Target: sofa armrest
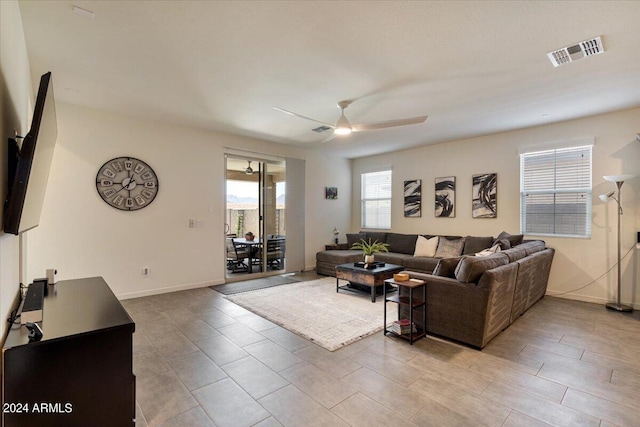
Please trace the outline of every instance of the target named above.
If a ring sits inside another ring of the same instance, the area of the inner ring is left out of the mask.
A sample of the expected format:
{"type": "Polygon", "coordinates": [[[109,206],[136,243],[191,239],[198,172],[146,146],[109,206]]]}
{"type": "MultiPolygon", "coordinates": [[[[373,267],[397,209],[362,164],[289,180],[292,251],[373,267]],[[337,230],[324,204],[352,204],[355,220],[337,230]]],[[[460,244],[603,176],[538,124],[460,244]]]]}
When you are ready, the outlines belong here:
{"type": "Polygon", "coordinates": [[[511,322],[511,314],[519,265],[515,262],[486,271],[478,281],[478,287],[487,288],[489,292],[487,303],[487,308],[485,317],[483,338],[480,347],[484,347],[490,340],[508,326],[511,322]]]}
{"type": "Polygon", "coordinates": [[[466,283],[450,278],[410,271],[406,271],[410,277],[424,280],[427,286],[427,329],[429,333],[445,336],[471,345],[482,349],[492,338],[509,325],[514,288],[517,273],[518,265],[512,263],[488,270],[482,275],[478,283],[466,283]]]}

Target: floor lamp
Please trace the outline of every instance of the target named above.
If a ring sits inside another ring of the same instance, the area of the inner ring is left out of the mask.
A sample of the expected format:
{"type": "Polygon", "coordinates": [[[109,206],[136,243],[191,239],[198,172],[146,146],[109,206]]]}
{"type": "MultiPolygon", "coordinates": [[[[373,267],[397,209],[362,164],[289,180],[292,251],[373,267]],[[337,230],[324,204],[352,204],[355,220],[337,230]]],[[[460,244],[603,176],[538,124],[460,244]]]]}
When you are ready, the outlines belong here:
{"type": "Polygon", "coordinates": [[[633,308],[629,306],[621,304],[621,220],[622,210],[620,193],[624,181],[635,177],[632,175],[614,175],[612,176],[602,176],[605,180],[616,183],[617,189],[617,196],[614,191],[599,196],[600,200],[606,203],[613,199],[617,201],[617,266],[617,302],[611,302],[606,304],[607,309],[625,312],[629,312],[633,311],[633,308]]]}

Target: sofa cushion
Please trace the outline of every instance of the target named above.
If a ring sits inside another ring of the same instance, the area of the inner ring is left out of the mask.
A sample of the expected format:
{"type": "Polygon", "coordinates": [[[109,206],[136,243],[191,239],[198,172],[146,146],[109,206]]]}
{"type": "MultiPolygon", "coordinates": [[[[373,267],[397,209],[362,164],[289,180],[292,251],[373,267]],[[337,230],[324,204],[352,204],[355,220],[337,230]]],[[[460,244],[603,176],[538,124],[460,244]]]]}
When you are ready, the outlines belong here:
{"type": "Polygon", "coordinates": [[[406,254],[413,254],[416,246],[416,241],[418,236],[414,234],[410,234],[388,233],[386,242],[390,245],[389,250],[390,252],[406,254]]]}
{"type": "Polygon", "coordinates": [[[361,239],[365,238],[365,234],[363,233],[352,233],[350,234],[346,234],[348,248],[350,249],[353,245],[355,243],[360,242],[361,239]]]}
{"type": "Polygon", "coordinates": [[[487,257],[464,257],[458,264],[455,271],[455,276],[458,281],[466,283],[473,283],[477,282],[485,271],[509,263],[509,259],[501,253],[497,253],[487,257]]]}
{"type": "Polygon", "coordinates": [[[533,241],[529,241],[518,246],[519,248],[523,248],[528,256],[529,255],[544,250],[546,247],[545,242],[541,240],[535,240],[533,241]]]}
{"type": "Polygon", "coordinates": [[[375,254],[375,261],[380,261],[382,262],[404,266],[404,261],[413,257],[412,255],[406,254],[395,253],[389,252],[391,253],[379,253],[375,254]]]}
{"type": "Polygon", "coordinates": [[[370,240],[372,242],[387,243],[387,237],[388,233],[386,232],[364,232],[365,236],[365,240],[369,241],[370,240]]]}
{"type": "Polygon", "coordinates": [[[494,240],[492,236],[485,237],[471,236],[466,236],[464,246],[463,255],[469,255],[474,254],[491,247],[494,240]]]}
{"type": "Polygon", "coordinates": [[[509,262],[514,262],[527,256],[526,249],[520,246],[501,251],[501,253],[507,256],[509,260],[509,262]]]}
{"type": "Polygon", "coordinates": [[[455,278],[455,272],[456,268],[462,257],[457,257],[453,258],[444,258],[440,259],[433,271],[432,274],[436,276],[455,278]]]}
{"type": "Polygon", "coordinates": [[[516,246],[522,243],[523,241],[524,236],[522,235],[514,235],[510,234],[505,231],[504,231],[500,233],[496,239],[496,242],[500,240],[505,239],[509,240],[511,247],[516,246]]]}
{"type": "Polygon", "coordinates": [[[321,251],[316,254],[316,260],[319,262],[331,263],[336,265],[359,261],[363,261],[363,252],[359,250],[329,250],[327,251],[321,251]]]}
{"type": "Polygon", "coordinates": [[[418,257],[410,257],[403,260],[403,266],[408,270],[423,272],[431,273],[436,266],[439,260],[437,258],[417,256],[418,257]]]}
{"type": "Polygon", "coordinates": [[[415,250],[413,254],[415,256],[434,257],[437,249],[439,236],[435,236],[429,239],[423,236],[418,236],[415,246],[415,250]]]}
{"type": "Polygon", "coordinates": [[[440,237],[439,240],[438,245],[435,256],[437,258],[449,258],[456,257],[462,255],[462,253],[465,241],[464,237],[452,240],[446,237],[440,237]]]}

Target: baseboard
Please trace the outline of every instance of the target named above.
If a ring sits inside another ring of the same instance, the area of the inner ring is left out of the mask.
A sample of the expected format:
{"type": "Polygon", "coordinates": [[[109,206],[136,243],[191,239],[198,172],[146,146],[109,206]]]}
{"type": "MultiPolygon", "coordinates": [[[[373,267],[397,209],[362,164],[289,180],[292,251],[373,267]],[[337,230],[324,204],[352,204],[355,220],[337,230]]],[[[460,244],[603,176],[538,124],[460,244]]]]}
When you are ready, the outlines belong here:
{"type": "MultiPolygon", "coordinates": [[[[585,302],[594,303],[604,306],[607,302],[608,303],[612,301],[608,299],[572,294],[567,294],[559,292],[554,295],[553,291],[549,292],[549,290],[546,295],[554,297],[585,302]]],[[[636,309],[640,309],[640,303],[634,303],[622,301],[622,304],[628,305],[636,309]]]]}
{"type": "Polygon", "coordinates": [[[219,280],[215,281],[212,281],[195,283],[178,285],[141,291],[119,294],[116,295],[119,300],[123,300],[135,298],[155,295],[186,290],[200,288],[208,287],[210,286],[223,284],[226,282],[223,280],[219,280]]]}

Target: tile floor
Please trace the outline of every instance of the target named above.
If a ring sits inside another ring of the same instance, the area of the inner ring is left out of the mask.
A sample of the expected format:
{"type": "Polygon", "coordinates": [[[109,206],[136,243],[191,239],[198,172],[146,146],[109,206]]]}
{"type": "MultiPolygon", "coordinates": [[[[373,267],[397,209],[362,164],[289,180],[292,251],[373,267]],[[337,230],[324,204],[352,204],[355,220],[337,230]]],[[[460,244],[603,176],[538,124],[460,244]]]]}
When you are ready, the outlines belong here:
{"type": "Polygon", "coordinates": [[[545,297],[481,351],[429,337],[413,344],[376,334],[332,353],[226,300],[220,293],[205,288],[122,301],[138,326],[134,337],[134,370],[137,376],[137,426],[439,426],[640,426],[640,313],[624,314],[607,311],[603,306],[549,297],[545,297]]]}

